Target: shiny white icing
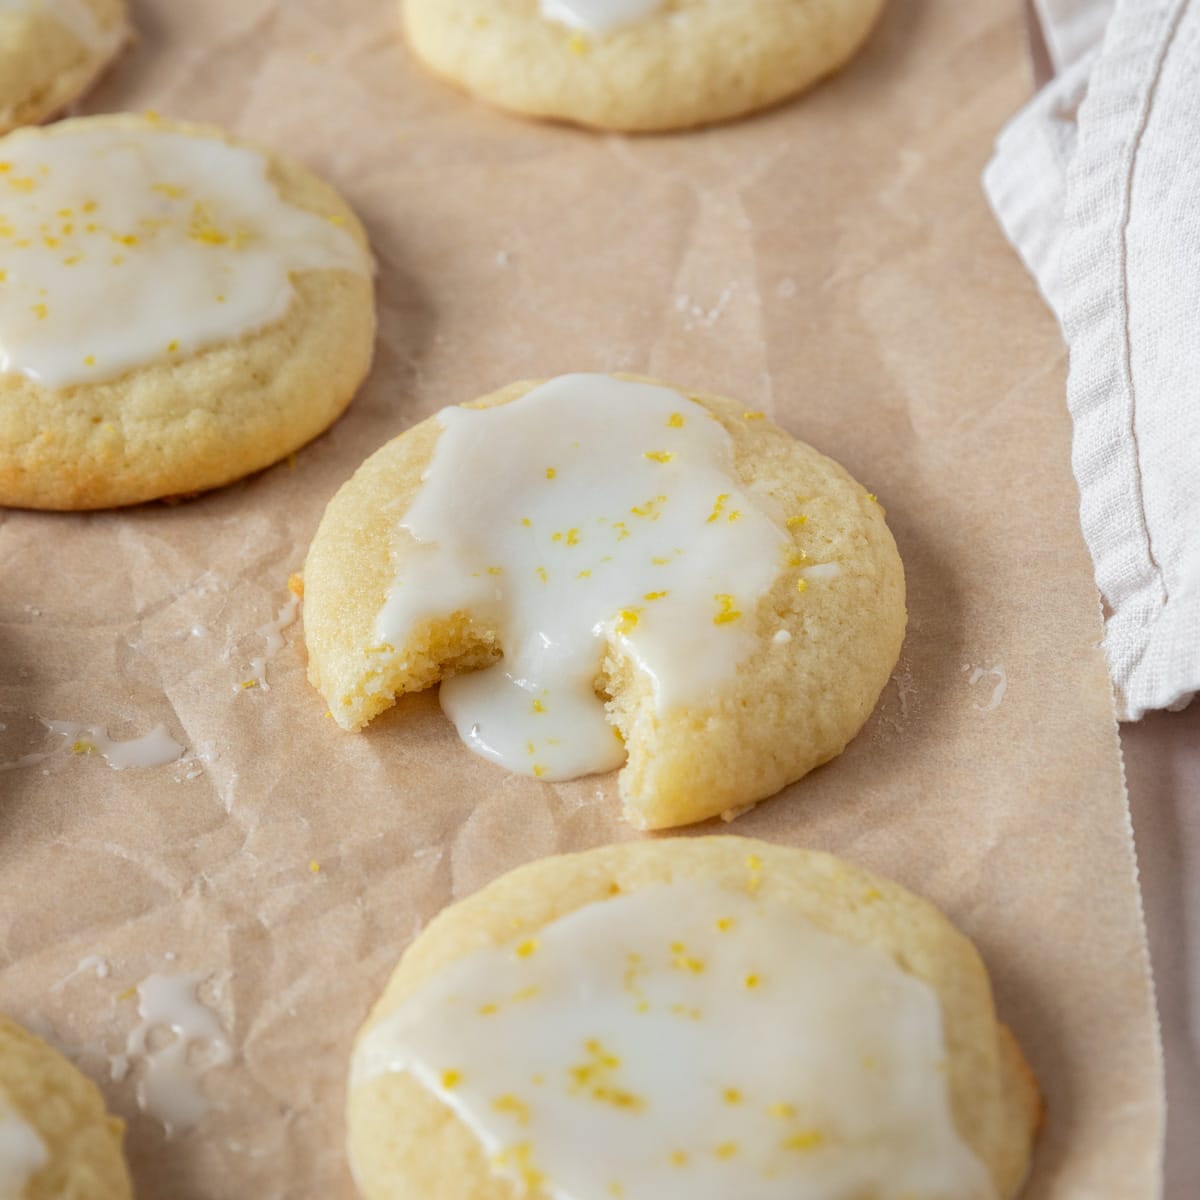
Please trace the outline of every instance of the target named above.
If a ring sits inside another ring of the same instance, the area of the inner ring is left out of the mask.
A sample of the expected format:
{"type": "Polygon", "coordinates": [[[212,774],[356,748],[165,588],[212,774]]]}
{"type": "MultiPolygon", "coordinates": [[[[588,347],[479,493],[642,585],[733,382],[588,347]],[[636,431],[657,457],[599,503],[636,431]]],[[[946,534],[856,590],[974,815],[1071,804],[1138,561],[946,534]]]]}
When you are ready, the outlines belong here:
{"type": "Polygon", "coordinates": [[[140,128],[79,126],[51,134],[17,135],[0,141],[0,373],[19,373],[52,389],[105,380],[151,362],[172,361],[256,331],[283,317],[293,297],[291,273],[323,269],[368,272],[368,258],[348,232],[323,218],[285,203],[269,179],[265,156],[212,138],[187,136],[148,124],[140,128]]]}
{"type": "Polygon", "coordinates": [[[902,971],[886,953],[821,932],[792,907],[761,903],[753,889],[761,864],[751,857],[746,892],[697,881],[655,885],[586,906],[507,947],[479,951],[446,967],[360,1042],[352,1062],[352,1085],[392,1072],[408,1072],[471,1127],[498,1174],[559,1200],[891,1200],[996,1200],[990,1176],[956,1130],[950,1109],[940,1004],[930,987],[902,971]]]}
{"type": "Polygon", "coordinates": [[[144,1058],[144,1068],[137,1082],[138,1108],[161,1122],[168,1136],[184,1132],[202,1122],[212,1108],[199,1083],[207,1069],[229,1063],[232,1053],[229,1041],[215,1013],[197,998],[196,989],[207,977],[201,973],[176,976],[151,975],[137,986],[139,1022],[128,1035],[125,1054],[113,1058],[110,1063],[114,1079],[124,1078],[132,1058],[144,1058]],[[175,1039],[151,1051],[150,1033],[169,1028],[175,1039]]]}
{"type": "Polygon", "coordinates": [[[645,19],[662,9],[663,0],[541,0],[541,13],[545,18],[595,36],[603,36],[623,27],[645,19]]]}
{"type": "Polygon", "coordinates": [[[105,727],[48,719],[42,722],[53,733],[68,739],[72,753],[83,755],[99,754],[110,767],[117,770],[155,767],[173,763],[183,755],[185,748],[173,739],[162,724],[157,725],[147,735],[124,741],[117,741],[108,737],[105,727]]]}
{"type": "Polygon", "coordinates": [[[659,712],[702,703],[728,681],[755,644],[755,607],[788,563],[791,540],[769,497],[750,494],[735,482],[732,439],[705,408],[669,388],[596,375],[571,375],[552,380],[512,403],[488,409],[447,408],[437,416],[442,432],[420,490],[399,525],[406,541],[402,576],[393,584],[375,629],[382,648],[400,647],[423,620],[466,611],[495,627],[505,656],[492,668],[451,678],[441,685],[441,704],[470,748],[512,770],[555,781],[611,769],[624,760],[624,749],[594,688],[609,644],[652,681],[659,712]]]}
{"type": "Polygon", "coordinates": [[[47,1150],[38,1133],[12,1109],[0,1092],[0,1200],[22,1200],[26,1184],[48,1161],[47,1150]]]}
{"type": "Polygon", "coordinates": [[[45,15],[58,23],[97,55],[110,53],[118,47],[125,35],[125,28],[120,24],[108,29],[102,27],[94,11],[85,0],[0,0],[0,14],[7,12],[32,15],[45,15]]]}

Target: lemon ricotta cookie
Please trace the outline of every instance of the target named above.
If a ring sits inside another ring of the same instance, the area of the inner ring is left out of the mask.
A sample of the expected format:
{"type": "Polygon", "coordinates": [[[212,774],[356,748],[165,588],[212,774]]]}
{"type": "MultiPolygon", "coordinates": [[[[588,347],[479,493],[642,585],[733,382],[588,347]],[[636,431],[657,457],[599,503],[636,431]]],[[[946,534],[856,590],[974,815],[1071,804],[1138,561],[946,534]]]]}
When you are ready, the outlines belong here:
{"type": "Polygon", "coordinates": [[[733,837],[634,843],[546,860],[518,869],[442,913],[408,950],[355,1042],[348,1095],[348,1150],[358,1186],[367,1200],[730,1200],[1008,1200],[1021,1190],[1041,1112],[1036,1084],[1009,1029],[997,1023],[987,974],[972,944],[932,907],[898,886],[827,856],[733,837]]]}
{"type": "Polygon", "coordinates": [[[680,129],[743,116],[791,97],[842,66],[871,32],[884,0],[404,0],[404,22],[412,52],[434,73],[490,103],[529,116],[561,119],[592,127],[633,132],[680,129]]]}
{"type": "Polygon", "coordinates": [[[468,406],[448,408],[393,440],[368,460],[329,504],[306,560],[304,617],[312,680],[343,729],[358,730],[402,695],[441,682],[441,704],[469,747],[497,764],[549,782],[618,769],[627,818],[639,828],[660,829],[732,813],[774,793],[841,751],[868,717],[897,659],[905,622],[903,571],[880,506],[835,463],[738,403],[630,377],[572,374],[548,382],[516,384],[468,406]]]}
{"type": "Polygon", "coordinates": [[[53,116],[86,91],[131,38],[125,0],[0,0],[0,134],[20,125],[37,123],[53,116]]]}
{"type": "Polygon", "coordinates": [[[364,231],[334,191],[297,164],[232,139],[219,130],[170,122],[151,116],[88,117],[0,138],[0,504],[52,509],[91,509],[193,493],[232,481],[282,458],[324,430],[346,407],[370,366],[375,326],[372,269],[364,231]]]}
{"type": "Polygon", "coordinates": [[[51,1047],[0,1013],[0,1200],[129,1200],[132,1191],[122,1152],[123,1123],[108,1115],[97,1087],[51,1047]]]}

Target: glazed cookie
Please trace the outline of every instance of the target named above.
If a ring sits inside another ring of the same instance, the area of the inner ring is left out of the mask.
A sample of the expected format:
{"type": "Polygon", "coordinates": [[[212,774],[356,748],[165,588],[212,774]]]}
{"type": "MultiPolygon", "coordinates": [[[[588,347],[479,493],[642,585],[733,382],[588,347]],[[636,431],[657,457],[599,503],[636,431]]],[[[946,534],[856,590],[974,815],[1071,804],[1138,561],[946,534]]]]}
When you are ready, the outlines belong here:
{"type": "Polygon", "coordinates": [[[1022,1187],[1040,1114],[1037,1086],[1010,1031],[997,1023],[987,974],[972,944],[932,907],[907,891],[829,856],[732,837],[632,843],[546,860],[518,869],[439,915],[407,952],[356,1040],[350,1075],[347,1136],[354,1175],[367,1200],[542,1200],[549,1195],[572,1200],[793,1200],[868,1196],[875,1200],[1010,1200],[1022,1187]]]}
{"type": "Polygon", "coordinates": [[[123,1123],[107,1114],[98,1088],[52,1048],[0,1013],[0,1196],[5,1200],[126,1200],[133,1195],[122,1152],[123,1123]]]}
{"type": "Polygon", "coordinates": [[[681,129],[742,116],[792,97],[843,65],[871,32],[884,0],[404,0],[405,29],[412,51],[434,73],[493,104],[529,116],[561,119],[601,129],[636,131],[681,129]]]}
{"type": "Polygon", "coordinates": [[[93,509],[192,493],[222,485],[275,462],[322,432],[344,410],[370,367],[375,321],[370,259],[363,230],[345,202],[304,168],[211,130],[143,116],[77,119],[0,138],[0,504],[51,509],[93,509]]]}
{"type": "Polygon", "coordinates": [[[0,0],[0,134],[23,124],[34,124],[53,116],[87,90],[128,41],[130,35],[125,0],[0,0]]]}
{"type": "Polygon", "coordinates": [[[310,676],[343,729],[359,729],[404,694],[443,680],[440,702],[471,749],[508,768],[553,782],[625,766],[619,782],[627,819],[640,828],[661,829],[734,812],[767,797],[842,751],[867,718],[896,661],[905,623],[903,571],[880,506],[835,463],[733,401],[626,377],[575,374],[541,384],[519,383],[466,407],[447,409],[392,441],[368,460],[330,503],[306,560],[304,614],[310,676]]]}

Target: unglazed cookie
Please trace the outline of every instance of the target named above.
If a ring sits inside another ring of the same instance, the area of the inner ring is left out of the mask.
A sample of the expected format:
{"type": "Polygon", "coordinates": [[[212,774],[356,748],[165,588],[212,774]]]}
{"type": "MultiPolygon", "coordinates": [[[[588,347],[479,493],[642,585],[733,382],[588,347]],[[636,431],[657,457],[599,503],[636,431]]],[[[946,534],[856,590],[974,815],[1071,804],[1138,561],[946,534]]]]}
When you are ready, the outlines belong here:
{"type": "Polygon", "coordinates": [[[122,1153],[123,1122],[108,1115],[97,1087],[51,1047],[0,1013],[0,1196],[5,1200],[127,1200],[133,1194],[122,1153]]]}
{"type": "Polygon", "coordinates": [[[130,38],[125,0],[0,0],[0,134],[23,124],[34,124],[53,116],[88,89],[130,38]]]}
{"type": "Polygon", "coordinates": [[[320,433],[343,411],[370,367],[375,325],[371,265],[364,232],[345,202],[304,168],[212,130],[142,116],[85,118],[0,138],[0,504],[52,509],[92,509],[192,493],[224,484],[275,462],[320,433]]]}
{"type": "Polygon", "coordinates": [[[867,36],[883,7],[883,0],[404,0],[405,29],[414,54],[434,73],[495,105],[531,116],[561,119],[603,129],[642,131],[679,129],[742,116],[793,96],[846,63],[867,36]]]}
{"type": "Polygon", "coordinates": [[[824,1200],[868,1196],[875,1200],[1010,1200],[1023,1183],[1041,1113],[1036,1084],[1011,1033],[997,1021],[985,968],[972,945],[934,908],[905,890],[831,857],[732,837],[630,843],[547,860],[518,869],[440,914],[408,950],[355,1042],[348,1099],[348,1141],[353,1172],[366,1200],[544,1200],[824,1200]]]}
{"type": "Polygon", "coordinates": [[[359,729],[404,694],[443,680],[440,700],[470,748],[506,767],[552,782],[625,766],[619,781],[627,818],[639,828],[660,829],[731,813],[768,796],[839,753],[866,720],[897,659],[905,622],[903,571],[880,506],[835,463],[737,403],[628,377],[577,374],[541,384],[519,383],[462,408],[449,408],[398,437],[370,458],[329,504],[305,564],[305,619],[311,678],[342,728],[359,729]]]}

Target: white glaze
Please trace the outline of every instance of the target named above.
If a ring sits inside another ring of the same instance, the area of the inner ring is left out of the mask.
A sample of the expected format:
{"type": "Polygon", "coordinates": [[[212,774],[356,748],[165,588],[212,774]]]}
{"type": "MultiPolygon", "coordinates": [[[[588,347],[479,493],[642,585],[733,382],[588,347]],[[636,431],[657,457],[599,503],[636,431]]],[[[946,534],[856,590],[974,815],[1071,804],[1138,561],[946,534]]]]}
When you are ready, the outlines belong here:
{"type": "Polygon", "coordinates": [[[274,655],[285,646],[283,630],[293,624],[297,616],[299,605],[299,595],[292,594],[276,614],[275,618],[257,627],[255,632],[265,640],[265,654],[250,659],[251,674],[248,679],[240,683],[234,691],[248,690],[252,687],[264,691],[271,691],[267,676],[267,664],[274,655]]]}
{"type": "Polygon", "coordinates": [[[151,975],[137,986],[140,1022],[128,1035],[125,1054],[109,1061],[114,1080],[125,1077],[131,1057],[144,1056],[146,1066],[136,1085],[139,1108],[162,1123],[168,1136],[187,1131],[202,1121],[212,1107],[200,1087],[200,1078],[209,1068],[229,1063],[231,1056],[230,1044],[215,1014],[196,998],[196,988],[206,977],[203,973],[178,976],[151,975]],[[176,1035],[174,1040],[151,1053],[148,1037],[154,1029],[166,1027],[176,1035]],[[206,1047],[206,1059],[198,1061],[197,1050],[206,1047]]]}
{"type": "Polygon", "coordinates": [[[0,14],[7,12],[32,15],[45,15],[55,21],[96,54],[101,55],[109,54],[119,46],[125,35],[124,27],[120,24],[110,29],[102,28],[92,8],[83,0],[0,0],[0,14]]]}
{"type": "Polygon", "coordinates": [[[12,1109],[2,1093],[0,1093],[0,1200],[22,1200],[26,1184],[48,1161],[47,1150],[38,1133],[12,1109]]]}
{"type": "Polygon", "coordinates": [[[625,753],[593,688],[609,644],[652,681],[659,712],[703,702],[730,679],[755,644],[755,607],[787,565],[792,543],[769,498],[746,494],[734,480],[732,439],[705,408],[670,389],[598,375],[572,375],[552,380],[510,404],[485,410],[448,408],[437,416],[443,431],[418,494],[399,524],[406,546],[402,576],[394,582],[375,628],[381,647],[400,646],[423,620],[465,610],[496,627],[505,656],[495,667],[446,680],[441,686],[441,704],[471,749],[510,769],[555,781],[619,767],[625,753]]]}
{"type": "Polygon", "coordinates": [[[869,1195],[875,1200],[995,1200],[990,1177],[958,1133],[950,1113],[940,1004],[930,987],[902,971],[884,952],[820,932],[794,908],[761,905],[753,890],[762,865],[751,857],[745,892],[696,881],[657,885],[586,906],[507,948],[478,951],[446,968],[364,1038],[353,1057],[352,1085],[404,1070],[457,1113],[479,1138],[497,1173],[560,1200],[842,1200],[869,1195]]]}
{"type": "Polygon", "coordinates": [[[0,373],[19,373],[50,388],[107,380],[139,366],[177,359],[259,330],[285,315],[293,295],[290,273],[322,269],[368,272],[367,257],[347,231],[320,217],[284,203],[267,176],[267,159],[257,152],[149,126],[143,129],[79,128],[52,135],[16,136],[0,141],[0,373]]]}
{"type": "Polygon", "coordinates": [[[82,755],[99,754],[110,767],[117,770],[162,766],[178,761],[185,749],[169,735],[161,723],[147,734],[127,741],[116,741],[109,738],[104,727],[54,720],[44,720],[44,724],[52,732],[71,741],[71,752],[82,755]]]}
{"type": "Polygon", "coordinates": [[[547,19],[595,36],[604,36],[618,29],[645,19],[661,9],[663,0],[541,0],[541,14],[547,19]]]}

